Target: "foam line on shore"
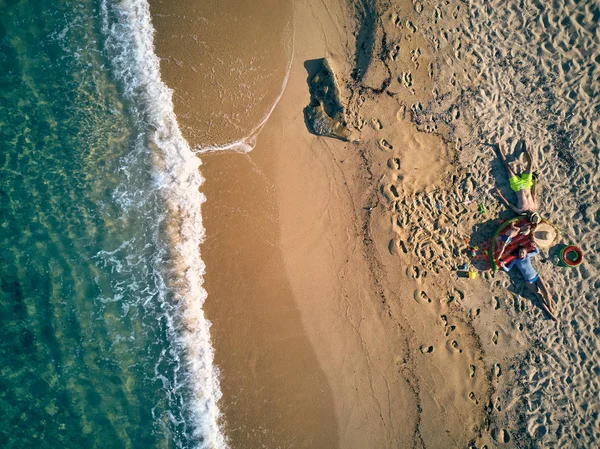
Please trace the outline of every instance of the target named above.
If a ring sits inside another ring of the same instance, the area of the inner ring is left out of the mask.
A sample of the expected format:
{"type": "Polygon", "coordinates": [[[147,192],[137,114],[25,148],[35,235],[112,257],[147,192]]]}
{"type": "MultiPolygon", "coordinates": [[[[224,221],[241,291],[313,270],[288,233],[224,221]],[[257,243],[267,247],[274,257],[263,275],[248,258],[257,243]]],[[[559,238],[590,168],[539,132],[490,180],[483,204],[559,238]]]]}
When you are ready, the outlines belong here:
{"type": "MultiPolygon", "coordinates": [[[[161,80],[159,60],[154,51],[154,30],[147,0],[125,0],[117,3],[103,0],[101,5],[102,15],[102,30],[106,38],[105,47],[118,81],[122,84],[124,98],[131,102],[130,109],[140,135],[136,142],[154,162],[153,185],[161,194],[171,212],[163,227],[169,230],[165,251],[169,258],[166,277],[169,287],[160,296],[164,302],[173,346],[185,354],[185,385],[191,392],[191,400],[185,406],[191,416],[192,438],[199,448],[221,449],[227,447],[226,439],[219,427],[220,412],[217,405],[221,395],[218,372],[213,362],[214,354],[210,339],[210,322],[205,318],[202,307],[207,295],[202,285],[205,266],[200,256],[199,247],[205,237],[200,208],[206,197],[197,190],[204,180],[199,171],[200,161],[194,154],[180,132],[172,102],[172,92],[161,80]]],[[[180,387],[174,379],[175,389],[180,387]]]]}
{"type": "Polygon", "coordinates": [[[256,140],[258,135],[269,119],[284,93],[288,82],[294,56],[294,36],[292,23],[287,23],[285,35],[291,35],[289,57],[284,78],[281,85],[280,91],[269,109],[259,122],[250,132],[247,136],[239,140],[221,145],[195,146],[192,150],[197,154],[219,151],[224,151],[228,150],[243,153],[247,153],[253,150],[256,144],[256,140]]]}

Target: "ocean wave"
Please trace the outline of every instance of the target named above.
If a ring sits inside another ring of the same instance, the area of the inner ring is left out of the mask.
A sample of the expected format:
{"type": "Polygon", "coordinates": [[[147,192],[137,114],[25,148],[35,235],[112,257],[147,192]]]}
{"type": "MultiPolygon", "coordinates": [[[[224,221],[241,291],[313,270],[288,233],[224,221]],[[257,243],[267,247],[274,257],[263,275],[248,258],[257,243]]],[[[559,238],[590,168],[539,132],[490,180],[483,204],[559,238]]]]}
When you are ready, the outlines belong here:
{"type": "MultiPolygon", "coordinates": [[[[206,197],[197,190],[204,180],[199,171],[200,161],[194,154],[180,132],[173,108],[172,91],[161,81],[159,60],[154,51],[153,36],[154,32],[147,0],[126,0],[118,2],[103,0],[101,5],[102,17],[102,30],[105,37],[105,51],[110,59],[114,71],[141,137],[135,140],[139,150],[138,157],[149,156],[153,163],[153,187],[159,192],[170,212],[167,217],[157,217],[168,232],[164,256],[169,258],[166,276],[168,286],[160,294],[161,301],[175,303],[176,307],[168,306],[164,308],[172,342],[183,355],[185,371],[183,383],[173,380],[169,383],[179,389],[183,385],[191,391],[191,401],[186,405],[192,418],[192,437],[201,448],[227,448],[226,438],[219,427],[220,412],[217,405],[221,395],[218,372],[213,362],[214,356],[209,333],[210,323],[205,317],[202,307],[207,295],[202,286],[205,266],[200,256],[199,247],[205,237],[200,208],[206,197]]],[[[131,204],[122,190],[118,194],[122,205],[131,204]]],[[[155,238],[159,243],[162,237],[156,234],[155,238]]]]}

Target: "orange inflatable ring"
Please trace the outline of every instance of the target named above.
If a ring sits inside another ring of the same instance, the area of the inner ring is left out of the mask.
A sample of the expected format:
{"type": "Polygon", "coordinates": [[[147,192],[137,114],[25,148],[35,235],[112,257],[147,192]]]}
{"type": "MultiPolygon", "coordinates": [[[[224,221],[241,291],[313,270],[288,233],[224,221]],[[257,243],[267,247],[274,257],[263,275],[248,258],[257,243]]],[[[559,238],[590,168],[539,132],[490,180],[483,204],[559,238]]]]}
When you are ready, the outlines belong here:
{"type": "Polygon", "coordinates": [[[583,254],[580,248],[573,245],[571,245],[562,249],[560,254],[560,258],[563,263],[568,266],[573,267],[577,266],[582,263],[583,258],[583,254]]]}

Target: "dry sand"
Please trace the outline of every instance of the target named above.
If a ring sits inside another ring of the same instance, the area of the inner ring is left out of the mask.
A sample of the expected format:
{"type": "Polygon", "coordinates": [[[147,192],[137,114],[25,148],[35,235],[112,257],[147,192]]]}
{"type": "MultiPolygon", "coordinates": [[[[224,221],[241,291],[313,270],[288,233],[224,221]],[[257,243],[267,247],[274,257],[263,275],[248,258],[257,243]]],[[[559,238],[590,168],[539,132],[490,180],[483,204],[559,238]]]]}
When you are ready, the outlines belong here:
{"type": "MultiPolygon", "coordinates": [[[[538,3],[507,6],[499,1],[477,4],[398,1],[341,3],[303,0],[294,4],[294,52],[286,90],[250,153],[200,154],[207,202],[202,210],[208,235],[201,251],[206,265],[207,312],[221,376],[223,425],[232,447],[388,448],[513,447],[592,447],[599,442],[598,269],[598,114],[591,99],[598,91],[598,35],[592,30],[597,7],[556,6],[548,12],[538,3]],[[541,213],[563,231],[562,241],[581,245],[587,260],[577,270],[556,267],[556,247],[533,261],[557,300],[559,324],[551,323],[516,273],[492,273],[481,258],[471,261],[465,253],[468,245],[483,245],[501,221],[510,216],[490,193],[495,185],[512,194],[492,144],[505,138],[519,167],[523,133],[533,141],[542,187],[541,213]],[[310,102],[308,85],[320,58],[326,58],[336,76],[352,142],[309,134],[302,109],[310,102]],[[474,281],[460,276],[457,267],[468,261],[480,274],[474,281]],[[478,203],[484,204],[488,212],[479,214],[478,203]]],[[[175,5],[162,3],[162,20],[155,11],[159,55],[183,62],[163,65],[163,79],[176,90],[176,113],[189,118],[195,104],[184,100],[195,87],[182,82],[196,57],[186,46],[167,45],[178,22],[175,5]]],[[[189,124],[185,138],[200,146],[202,141],[189,124]]],[[[274,30],[286,30],[279,21],[274,30]]]]}

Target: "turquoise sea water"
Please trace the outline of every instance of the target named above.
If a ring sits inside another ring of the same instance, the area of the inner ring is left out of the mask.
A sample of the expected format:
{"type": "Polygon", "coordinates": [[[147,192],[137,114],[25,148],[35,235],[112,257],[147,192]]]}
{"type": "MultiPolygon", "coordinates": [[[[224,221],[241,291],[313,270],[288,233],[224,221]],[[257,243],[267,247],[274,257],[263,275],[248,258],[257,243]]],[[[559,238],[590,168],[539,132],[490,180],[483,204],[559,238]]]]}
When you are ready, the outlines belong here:
{"type": "MultiPolygon", "coordinates": [[[[211,350],[206,337],[190,364],[189,329],[181,333],[190,281],[176,277],[186,258],[171,247],[191,242],[180,228],[183,240],[174,242],[167,225],[174,208],[165,179],[176,178],[163,141],[172,142],[150,112],[152,82],[136,83],[135,48],[127,43],[152,38],[135,17],[146,17],[146,4],[139,2],[106,3],[98,1],[0,1],[0,133],[2,144],[0,157],[0,447],[4,448],[183,448],[207,445],[212,438],[202,426],[203,416],[213,414],[218,385],[201,395],[196,382],[212,383],[211,350]],[[204,369],[205,379],[192,377],[204,369]],[[128,7],[134,15],[122,14],[128,7]]],[[[189,191],[197,195],[198,180],[191,178],[189,191]]],[[[207,328],[200,313],[192,319],[207,328]]],[[[185,228],[186,212],[177,211],[185,228]]]]}

